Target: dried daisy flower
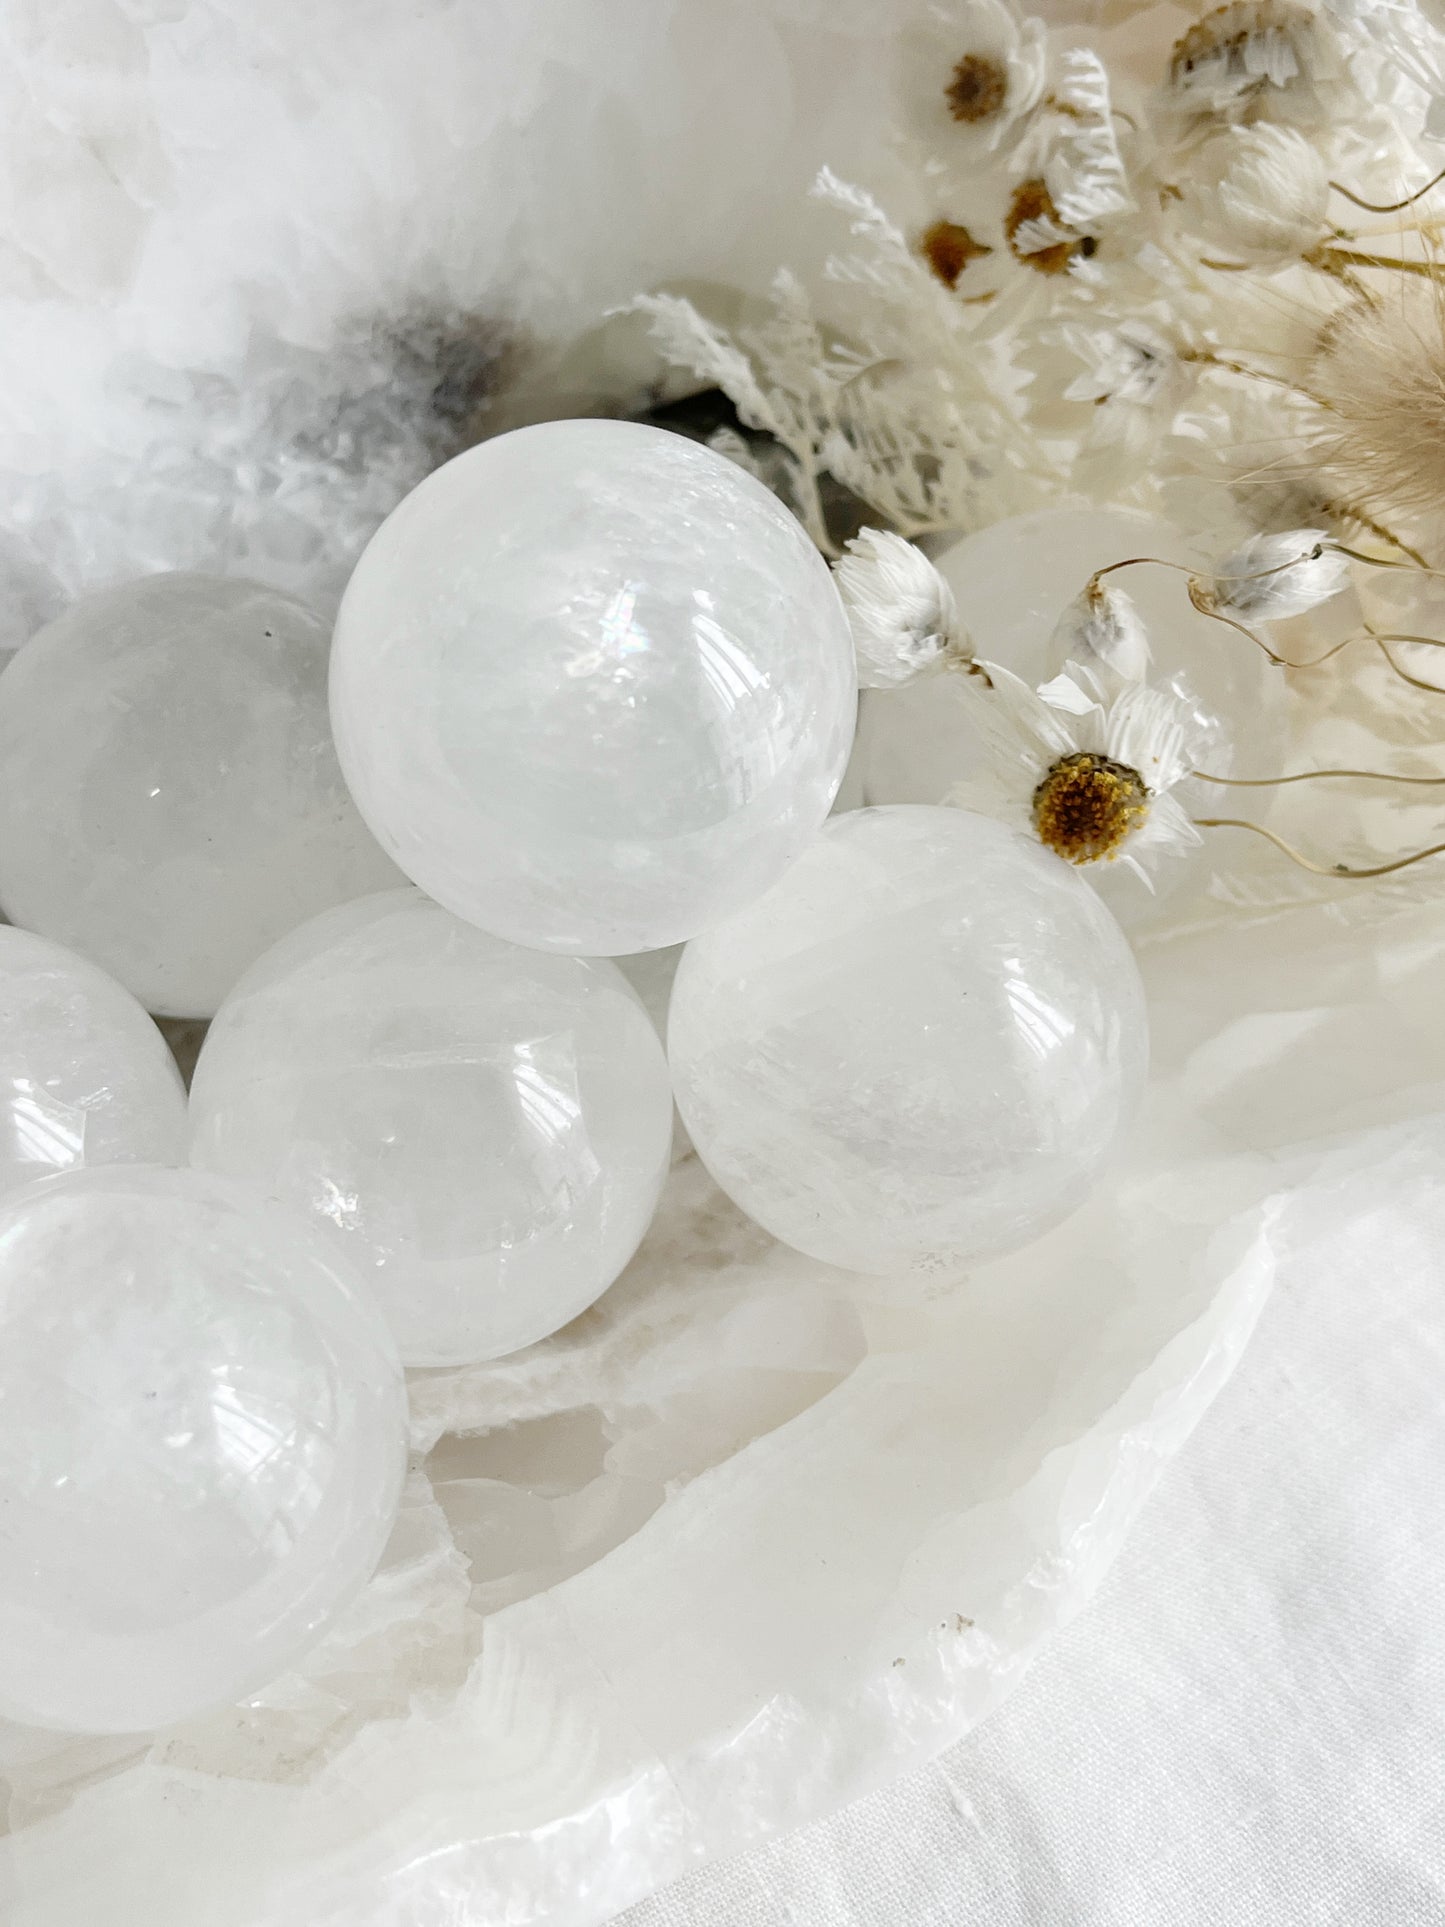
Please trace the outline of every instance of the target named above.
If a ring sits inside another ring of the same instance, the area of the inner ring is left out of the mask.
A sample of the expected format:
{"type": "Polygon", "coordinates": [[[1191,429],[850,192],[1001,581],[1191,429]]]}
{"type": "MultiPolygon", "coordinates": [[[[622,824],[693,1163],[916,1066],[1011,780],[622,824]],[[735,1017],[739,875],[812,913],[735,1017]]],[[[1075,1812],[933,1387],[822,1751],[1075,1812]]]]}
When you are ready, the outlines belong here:
{"type": "Polygon", "coordinates": [[[899,687],[951,661],[968,662],[972,654],[958,617],[950,584],[914,544],[893,533],[867,527],[846,544],[846,552],[833,566],[834,580],[847,613],[854,643],[860,688],[899,687]]]}
{"type": "Polygon", "coordinates": [[[1321,529],[1300,529],[1283,533],[1257,534],[1223,560],[1208,579],[1196,578],[1191,581],[1191,599],[1202,612],[1246,624],[1287,619],[1310,611],[1342,591],[1350,580],[1349,560],[1321,529]]]}
{"type": "Polygon", "coordinates": [[[1126,681],[1142,681],[1147,675],[1151,654],[1146,628],[1133,600],[1122,590],[1093,578],[1079,595],[1067,606],[1054,630],[1051,649],[1052,660],[1072,660],[1090,668],[1101,666],[1126,681]]]}
{"type": "Polygon", "coordinates": [[[1004,0],[971,0],[948,24],[965,48],[947,74],[943,90],[944,106],[955,125],[982,134],[990,147],[996,146],[1010,128],[1034,109],[1043,94],[1046,62],[1044,25],[1038,18],[1026,17],[1004,0]]]}
{"type": "Polygon", "coordinates": [[[992,663],[980,663],[984,676],[966,683],[972,721],[989,755],[991,782],[958,786],[946,801],[996,814],[1026,830],[1063,859],[1078,866],[1122,860],[1151,887],[1158,862],[1183,853],[1202,841],[1187,814],[1170,792],[1189,773],[1193,723],[1189,706],[1178,697],[1139,682],[1125,682],[1103,669],[1070,662],[1063,673],[1036,690],[1014,674],[992,663]]]}
{"type": "Polygon", "coordinates": [[[1340,495],[1388,523],[1420,516],[1439,522],[1445,509],[1445,292],[1436,281],[1401,276],[1384,294],[1359,300],[1331,319],[1309,373],[1310,389],[1326,407],[1315,452],[1336,480],[1340,495]]]}
{"type": "Polygon", "coordinates": [[[1232,114],[1257,105],[1270,89],[1282,90],[1310,77],[1320,65],[1318,18],[1310,9],[1287,0],[1231,0],[1197,21],[1178,41],[1172,51],[1169,72],[1171,87],[1188,105],[1209,113],[1232,114]]]}
{"type": "Polygon", "coordinates": [[[1208,240],[1226,249],[1236,259],[1268,266],[1301,260],[1327,233],[1330,189],[1327,165],[1314,145],[1295,128],[1265,123],[1228,129],[1206,143],[1191,171],[1192,185],[1185,199],[1192,226],[1208,240]]]}
{"type": "Polygon", "coordinates": [[[1014,155],[1013,170],[1018,176],[1004,219],[1005,238],[1016,258],[1040,272],[1053,275],[1076,270],[1094,254],[1097,244],[1093,230],[1129,211],[1134,204],[1119,148],[1107,72],[1098,56],[1088,49],[1068,48],[1059,57],[1054,84],[1014,155]]]}

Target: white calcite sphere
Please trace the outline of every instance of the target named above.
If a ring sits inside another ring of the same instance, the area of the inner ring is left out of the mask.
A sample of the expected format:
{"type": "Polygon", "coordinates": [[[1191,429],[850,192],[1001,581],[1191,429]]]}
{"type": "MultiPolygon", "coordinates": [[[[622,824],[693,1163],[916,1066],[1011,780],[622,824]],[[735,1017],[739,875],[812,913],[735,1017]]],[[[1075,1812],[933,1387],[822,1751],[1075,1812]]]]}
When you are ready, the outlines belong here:
{"type": "Polygon", "coordinates": [[[582,419],[527,427],[470,449],[428,478],[390,515],[363,555],[341,605],[332,664],[331,703],[338,751],[353,795],[382,845],[411,879],[460,917],[519,944],[576,954],[617,955],[679,942],[753,899],[779,876],[825,817],[847,760],[856,712],[855,672],[847,621],[825,565],[793,516],[753,477],[710,449],[655,427],[582,419]]]}
{"type": "Polygon", "coordinates": [[[185,1092],[176,1063],[155,1024],[129,992],[84,958],[28,931],[0,925],[0,1195],[34,1179],[82,1165],[117,1163],[184,1164],[188,1136],[185,1092]]]}
{"type": "Polygon", "coordinates": [[[1092,891],[1058,858],[994,820],[947,808],[899,805],[836,816],[782,881],[753,906],[687,946],[672,994],[668,1045],[679,1109],[701,1156],[723,1190],[782,1242],[837,1266],[879,1274],[927,1273],[1022,1247],[1081,1203],[1133,1108],[1147,1069],[1147,1025],[1139,976],[1123,933],[1092,891]]]}
{"type": "Polygon", "coordinates": [[[648,1228],[668,1164],[673,1109],[663,1045],[642,1003],[613,963],[527,951],[463,923],[416,891],[401,890],[342,907],[297,930],[252,968],[223,1006],[206,1038],[192,1086],[193,1159],[306,1209],[371,1282],[408,1365],[444,1365],[500,1356],[540,1339],[577,1316],[614,1281],[648,1228]]]}
{"type": "Polygon", "coordinates": [[[206,1018],[245,967],[286,930],[331,904],[398,881],[349,800],[331,744],[326,701],[327,631],[317,617],[294,599],[252,582],[192,574],[152,576],[81,601],[24,645],[0,676],[0,903],[11,920],[60,941],[103,966],[157,1015],[206,1018]]]}
{"type": "Polygon", "coordinates": [[[353,1275],[307,1222],[208,1174],[115,1166],[71,1172],[30,1186],[0,1204],[0,1718],[93,1734],[144,1731],[188,1718],[253,1691],[294,1662],[374,1569],[395,1517],[405,1462],[405,1390],[386,1325],[353,1275]]]}

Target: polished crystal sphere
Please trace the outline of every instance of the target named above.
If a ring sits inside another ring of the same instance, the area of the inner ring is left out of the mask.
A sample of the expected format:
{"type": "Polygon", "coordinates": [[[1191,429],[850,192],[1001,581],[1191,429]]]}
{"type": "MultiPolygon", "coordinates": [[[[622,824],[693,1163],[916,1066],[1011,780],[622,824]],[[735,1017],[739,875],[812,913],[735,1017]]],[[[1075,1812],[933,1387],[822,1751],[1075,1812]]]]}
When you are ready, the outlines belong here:
{"type": "Polygon", "coordinates": [[[617,955],[684,940],[756,897],[780,875],[825,817],[849,755],[857,696],[849,627],[825,565],[797,522],[757,480],[709,448],[659,429],[618,421],[580,420],[535,425],[483,443],[433,473],[391,514],[362,556],[341,607],[332,662],[331,701],[338,750],[352,793],[382,845],[412,879],[457,916],[519,944],[580,955],[617,955]]]}
{"type": "Polygon", "coordinates": [[[143,1731],[180,1721],[253,1691],[296,1660],[373,1570],[394,1521],[405,1463],[405,1392],[390,1334],[360,1284],[307,1222],[207,1174],[116,1166],[71,1172],[25,1188],[0,1204],[0,1718],[91,1734],[143,1731]]]}
{"type": "Polygon", "coordinates": [[[1022,1247],[1082,1202],[1133,1108],[1147,1069],[1148,1041],[1142,986],[1128,945],[1112,916],[1067,864],[996,821],[950,808],[899,805],[836,816],[784,878],[758,902],[687,946],[673,990],[668,1045],[679,1108],[703,1161],[732,1200],[781,1241],[837,1266],[879,1274],[927,1274],[1022,1247]]]}
{"type": "Polygon", "coordinates": [[[115,1163],[183,1164],[186,1159],[187,1132],[185,1091],[174,1060],[154,1022],[128,992],[87,960],[31,932],[0,925],[0,1195],[32,1179],[84,1165],[115,1163]]]}
{"type": "Polygon", "coordinates": [[[398,881],[348,798],[331,742],[326,703],[327,632],[316,616],[292,598],[248,581],[169,573],[86,598],[24,645],[0,676],[0,902],[11,921],[50,936],[103,966],[157,1015],[206,1018],[248,963],[289,928],[325,907],[398,881]]]}
{"type": "Polygon", "coordinates": [[[615,964],[525,950],[465,924],[414,890],[388,893],[332,911],[297,930],[252,968],[223,1006],[206,1039],[193,1084],[194,1161],[234,1175],[308,1211],[373,1284],[407,1364],[440,1365],[496,1357],[538,1340],[577,1316],[613,1283],[651,1221],[668,1163],[673,1112],[666,1060],[653,1022],[615,964]]]}

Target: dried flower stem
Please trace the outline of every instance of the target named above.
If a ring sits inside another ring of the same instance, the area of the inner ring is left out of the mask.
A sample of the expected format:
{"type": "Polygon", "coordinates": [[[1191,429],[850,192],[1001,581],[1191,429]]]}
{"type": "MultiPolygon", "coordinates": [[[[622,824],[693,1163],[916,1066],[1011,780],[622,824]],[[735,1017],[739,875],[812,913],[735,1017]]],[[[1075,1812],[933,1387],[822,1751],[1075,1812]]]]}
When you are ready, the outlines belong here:
{"type": "Polygon", "coordinates": [[[1384,659],[1397,677],[1411,687],[1427,693],[1445,695],[1445,687],[1411,675],[1395,659],[1388,646],[1389,642],[1403,640],[1433,642],[1433,639],[1417,638],[1385,637],[1374,635],[1374,639],[1384,659]]]}
{"type": "MultiPolygon", "coordinates": [[[[1445,277],[1445,264],[1411,260],[1340,246],[1336,243],[1325,243],[1311,250],[1302,257],[1304,264],[1338,278],[1349,268],[1365,268],[1396,271],[1438,281],[1445,277]]],[[[1221,267],[1225,264],[1206,262],[1206,266],[1221,267]]]]}
{"type": "Polygon", "coordinates": [[[1342,864],[1318,864],[1266,827],[1243,819],[1193,819],[1197,828],[1235,828],[1245,830],[1265,838],[1299,867],[1316,875],[1352,879],[1370,879],[1392,874],[1445,852],[1445,843],[1436,844],[1385,864],[1369,867],[1353,867],[1342,864]]]}
{"type": "Polygon", "coordinates": [[[1207,367],[1277,386],[1331,412],[1336,412],[1334,405],[1312,391],[1287,377],[1216,354],[1208,350],[1185,351],[1180,352],[1179,360],[1184,363],[1207,367]]]}
{"type": "Polygon", "coordinates": [[[1391,557],[1372,556],[1331,539],[1324,545],[1334,552],[1365,565],[1382,569],[1403,570],[1438,578],[1445,578],[1445,571],[1433,568],[1421,562],[1412,561],[1401,561],[1391,557]]]}
{"type": "Polygon", "coordinates": [[[1194,778],[1222,786],[1237,787],[1272,787],[1325,778],[1344,778],[1399,783],[1415,786],[1445,786],[1445,776],[1417,776],[1398,773],[1347,768],[1322,768],[1269,777],[1252,779],[1228,777],[1197,770],[1188,773],[1194,778]]]}
{"type": "Polygon", "coordinates": [[[1421,187],[1402,199],[1390,203],[1380,204],[1367,201],[1339,182],[1330,179],[1328,184],[1331,189],[1364,211],[1379,214],[1386,214],[1401,211],[1422,198],[1445,179],[1444,168],[1421,187]]]}

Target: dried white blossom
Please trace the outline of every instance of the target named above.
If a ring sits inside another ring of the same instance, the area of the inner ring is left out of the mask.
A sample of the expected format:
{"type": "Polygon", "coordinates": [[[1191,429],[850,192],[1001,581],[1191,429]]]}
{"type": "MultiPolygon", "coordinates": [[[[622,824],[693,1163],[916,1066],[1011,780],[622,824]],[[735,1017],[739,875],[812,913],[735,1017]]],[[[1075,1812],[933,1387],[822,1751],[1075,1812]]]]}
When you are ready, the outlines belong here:
{"type": "Polygon", "coordinates": [[[952,589],[944,577],[914,544],[895,534],[868,528],[848,542],[845,555],[834,564],[834,579],[846,611],[853,638],[860,688],[900,687],[950,659],[963,659],[971,655],[960,625],[952,589]]]}
{"type": "Polygon", "coordinates": [[[951,41],[961,49],[943,87],[945,108],[952,122],[980,140],[989,150],[996,148],[1012,128],[1036,107],[1044,91],[1046,72],[1045,23],[1005,0],[968,0],[965,5],[949,12],[947,25],[951,41]]]}
{"type": "Polygon", "coordinates": [[[1318,17],[1311,8],[1286,0],[1233,0],[1200,18],[1173,47],[1169,78],[1180,99],[1204,113],[1228,114],[1261,107],[1270,94],[1304,86],[1329,66],[1318,17]]]}
{"type": "Polygon", "coordinates": [[[1086,229],[1130,209],[1135,204],[1119,148],[1108,73],[1098,55],[1089,49],[1075,47],[1064,50],[1049,98],[1049,112],[1042,132],[1048,146],[1042,165],[1043,177],[1061,220],[1077,229],[1086,229]]]}
{"type": "Polygon", "coordinates": [[[1084,371],[1074,377],[1062,391],[1066,400],[1095,402],[1116,401],[1148,407],[1176,396],[1181,388],[1181,362],[1175,345],[1147,323],[1131,318],[1106,327],[1066,321],[1054,328],[1052,339],[1086,365],[1084,371]]]}
{"type": "Polygon", "coordinates": [[[1076,663],[1037,690],[997,664],[980,662],[984,675],[963,682],[973,724],[988,751],[991,782],[960,785],[946,800],[968,807],[987,809],[1031,833],[1063,859],[1080,866],[1118,860],[1130,866],[1151,889],[1157,864],[1200,843],[1199,832],[1171,792],[1190,771],[1196,728],[1189,705],[1174,694],[1076,663]]]}
{"type": "Polygon", "coordinates": [[[1079,47],[1063,51],[1052,88],[1012,159],[1010,168],[1015,180],[1005,221],[1005,236],[1015,257],[1045,273],[1069,272],[1091,280],[1097,272],[1088,267],[1095,249],[1094,231],[1135,207],[1119,147],[1107,72],[1097,54],[1079,47]]]}
{"type": "Polygon", "coordinates": [[[1073,660],[1089,668],[1101,665],[1125,681],[1141,681],[1147,676],[1151,654],[1146,628],[1134,602],[1124,590],[1094,578],[1065,609],[1052,635],[1052,660],[1073,660]]]}
{"type": "Polygon", "coordinates": [[[1264,123],[1230,129],[1207,142],[1192,172],[1195,184],[1188,196],[1188,207],[1195,229],[1239,259],[1271,266],[1301,259],[1327,232],[1330,188],[1327,165],[1314,143],[1295,128],[1264,123]]]}
{"type": "Polygon", "coordinates": [[[1350,580],[1349,560],[1337,551],[1324,530],[1302,529],[1283,533],[1257,534],[1223,560],[1208,579],[1197,579],[1190,590],[1194,601],[1206,613],[1221,614],[1246,623],[1281,620],[1304,614],[1341,592],[1350,580]]]}

